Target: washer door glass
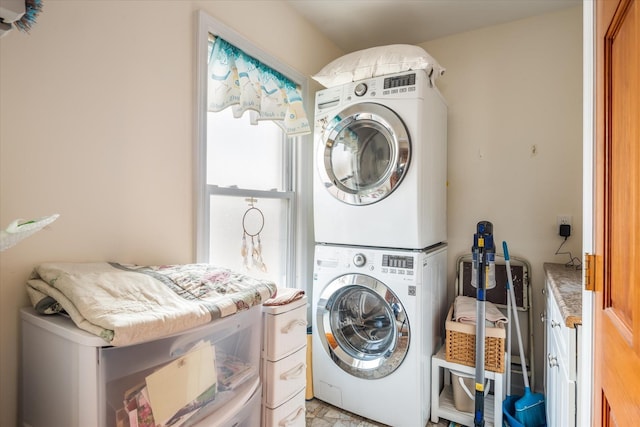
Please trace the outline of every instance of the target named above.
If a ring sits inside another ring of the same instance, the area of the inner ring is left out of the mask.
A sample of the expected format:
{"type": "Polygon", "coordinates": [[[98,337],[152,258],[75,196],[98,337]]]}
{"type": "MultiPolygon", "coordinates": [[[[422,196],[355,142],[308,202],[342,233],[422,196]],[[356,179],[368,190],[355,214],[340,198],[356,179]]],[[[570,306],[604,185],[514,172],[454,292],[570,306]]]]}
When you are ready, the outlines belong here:
{"type": "Polygon", "coordinates": [[[321,136],[321,142],[318,155],[319,162],[318,167],[321,178],[328,191],[339,200],[352,205],[365,205],[374,203],[387,197],[399,185],[407,170],[410,158],[410,144],[409,135],[403,122],[395,112],[383,105],[372,103],[360,103],[346,108],[328,123],[321,136]]]}
{"type": "Polygon", "coordinates": [[[359,378],[374,379],[388,375],[398,368],[406,356],[410,341],[410,327],[404,308],[394,293],[383,283],[367,275],[355,274],[347,274],[336,279],[323,290],[318,303],[316,324],[319,336],[325,350],[334,362],[345,371],[359,378]]]}

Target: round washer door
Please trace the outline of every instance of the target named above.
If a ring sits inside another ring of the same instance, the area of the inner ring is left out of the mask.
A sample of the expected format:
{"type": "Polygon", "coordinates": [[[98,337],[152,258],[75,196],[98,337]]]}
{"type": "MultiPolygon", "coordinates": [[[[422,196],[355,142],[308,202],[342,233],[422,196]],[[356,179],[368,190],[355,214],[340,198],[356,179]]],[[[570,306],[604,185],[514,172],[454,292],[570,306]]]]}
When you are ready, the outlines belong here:
{"type": "Polygon", "coordinates": [[[396,296],[385,284],[370,276],[359,274],[346,274],[334,280],[322,291],[317,304],[316,327],[322,346],[332,360],[345,371],[359,378],[372,379],[382,378],[390,374],[400,366],[408,352],[410,341],[410,326],[404,307],[396,296]]]}
{"type": "Polygon", "coordinates": [[[322,134],[322,138],[317,158],[320,177],[328,191],[337,199],[351,205],[368,205],[384,199],[399,185],[406,173],[410,160],[410,141],[409,134],[401,118],[392,110],[382,105],[374,103],[359,103],[344,109],[330,121],[322,134]]]}

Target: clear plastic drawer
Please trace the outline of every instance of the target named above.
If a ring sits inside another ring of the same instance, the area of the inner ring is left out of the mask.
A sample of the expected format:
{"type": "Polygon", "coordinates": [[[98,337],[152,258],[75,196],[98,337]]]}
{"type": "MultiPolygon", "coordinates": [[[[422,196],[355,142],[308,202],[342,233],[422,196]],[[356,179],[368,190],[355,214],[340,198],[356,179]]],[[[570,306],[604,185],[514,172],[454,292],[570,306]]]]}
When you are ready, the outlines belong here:
{"type": "Polygon", "coordinates": [[[101,349],[99,361],[105,400],[105,413],[108,427],[126,425],[126,420],[131,417],[136,418],[139,426],[188,426],[208,416],[233,400],[243,385],[251,381],[259,381],[259,367],[261,324],[261,314],[259,309],[251,309],[180,334],[146,343],[123,347],[109,347],[101,349]]]}

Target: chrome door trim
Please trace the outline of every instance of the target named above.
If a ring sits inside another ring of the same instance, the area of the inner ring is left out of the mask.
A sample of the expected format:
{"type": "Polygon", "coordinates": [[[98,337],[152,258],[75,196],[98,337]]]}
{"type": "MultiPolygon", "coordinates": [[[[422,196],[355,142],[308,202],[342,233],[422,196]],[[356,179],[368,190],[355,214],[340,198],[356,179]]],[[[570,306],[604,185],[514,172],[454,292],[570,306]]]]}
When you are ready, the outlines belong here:
{"type": "Polygon", "coordinates": [[[352,273],[343,275],[335,279],[322,290],[317,304],[316,323],[317,334],[324,350],[337,365],[346,372],[357,377],[367,379],[377,379],[389,375],[401,365],[409,349],[411,334],[408,316],[403,305],[391,289],[377,279],[363,274],[352,273]],[[364,297],[377,299],[380,303],[378,311],[382,310],[385,315],[382,319],[350,318],[359,322],[338,324],[336,312],[345,307],[339,303],[344,299],[360,292],[364,297]],[[367,345],[359,348],[353,345],[353,340],[362,341],[362,335],[369,337],[381,331],[382,335],[379,340],[370,340],[367,345]],[[388,324],[384,327],[387,319],[392,319],[393,325],[388,324]]]}
{"type": "Polygon", "coordinates": [[[390,195],[403,179],[407,171],[410,161],[411,151],[410,136],[402,119],[391,109],[380,104],[372,103],[358,103],[346,108],[330,120],[322,132],[317,165],[321,179],[327,190],[338,200],[351,205],[368,205],[381,200],[390,195]],[[342,134],[351,127],[370,128],[383,135],[389,145],[390,160],[383,174],[375,182],[362,186],[357,184],[355,189],[345,183],[345,178],[336,177],[332,163],[332,150],[341,137],[346,137],[342,134]]]}

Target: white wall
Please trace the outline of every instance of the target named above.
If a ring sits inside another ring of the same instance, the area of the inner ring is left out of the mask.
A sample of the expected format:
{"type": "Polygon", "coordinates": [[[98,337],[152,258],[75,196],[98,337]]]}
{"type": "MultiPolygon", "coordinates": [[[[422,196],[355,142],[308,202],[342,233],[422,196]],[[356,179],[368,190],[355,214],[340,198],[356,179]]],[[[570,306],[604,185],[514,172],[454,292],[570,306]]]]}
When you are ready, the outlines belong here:
{"type": "Polygon", "coordinates": [[[194,256],[193,168],[196,10],[203,9],[305,75],[310,75],[342,53],[280,1],[93,1],[57,0],[44,2],[44,9],[30,35],[14,31],[0,39],[0,227],[4,228],[15,218],[33,218],[59,212],[61,216],[52,226],[0,254],[0,426],[16,426],[18,398],[19,335],[19,308],[28,305],[24,285],[33,266],[46,261],[114,261],[144,264],[193,262],[194,256]]]}
{"type": "Polygon", "coordinates": [[[545,309],[541,292],[544,282],[543,262],[566,263],[569,255],[554,255],[563,239],[558,236],[556,214],[569,214],[573,217],[572,235],[563,247],[581,259],[582,213],[582,12],[579,7],[427,42],[421,45],[448,70],[438,84],[449,105],[448,178],[449,295],[452,299],[456,257],[470,251],[477,222],[486,219],[493,223],[497,250],[502,253],[502,240],[507,241],[511,255],[526,258],[532,265],[532,278],[537,389],[542,387],[544,335],[539,313],[545,309]]]}

